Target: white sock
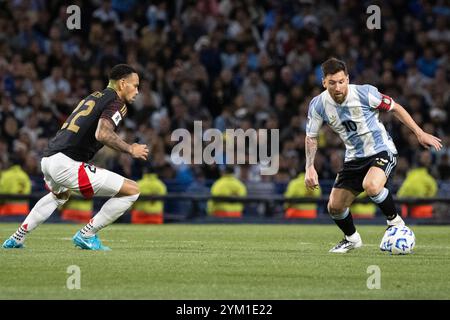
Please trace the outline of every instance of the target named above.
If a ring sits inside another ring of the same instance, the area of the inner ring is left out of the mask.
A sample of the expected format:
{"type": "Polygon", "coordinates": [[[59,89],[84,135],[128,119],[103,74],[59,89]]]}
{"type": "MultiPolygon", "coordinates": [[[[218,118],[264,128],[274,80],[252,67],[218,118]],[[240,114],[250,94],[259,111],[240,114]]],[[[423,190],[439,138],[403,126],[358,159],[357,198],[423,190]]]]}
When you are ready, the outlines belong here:
{"type": "Polygon", "coordinates": [[[128,209],[129,209],[138,198],[139,194],[136,195],[112,198],[105,202],[100,210],[90,221],[87,225],[80,230],[80,233],[85,237],[91,237],[95,235],[98,231],[102,229],[116,220],[128,209]]]}
{"type": "Polygon", "coordinates": [[[403,225],[405,224],[403,220],[399,214],[397,214],[395,218],[391,220],[387,220],[387,225],[392,226],[396,226],[403,225]]]}
{"type": "Polygon", "coordinates": [[[349,236],[345,236],[346,240],[350,241],[354,243],[356,243],[360,241],[361,241],[361,239],[360,234],[356,231],[355,233],[349,236]]]}
{"type": "Polygon", "coordinates": [[[27,216],[25,220],[16,232],[11,236],[19,243],[23,243],[27,234],[36,228],[42,223],[48,219],[58,206],[64,204],[67,200],[58,199],[53,193],[49,193],[40,199],[35,205],[27,216]]]}

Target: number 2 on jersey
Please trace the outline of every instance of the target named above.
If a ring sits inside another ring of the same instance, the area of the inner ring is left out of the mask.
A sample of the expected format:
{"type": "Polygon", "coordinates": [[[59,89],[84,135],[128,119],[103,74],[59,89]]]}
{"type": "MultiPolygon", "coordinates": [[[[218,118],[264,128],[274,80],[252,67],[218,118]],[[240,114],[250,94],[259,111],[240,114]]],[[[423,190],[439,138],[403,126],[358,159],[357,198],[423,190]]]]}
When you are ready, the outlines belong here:
{"type": "Polygon", "coordinates": [[[79,131],[80,127],[76,124],[77,119],[80,117],[84,116],[88,116],[92,111],[95,105],[95,101],[94,100],[90,100],[86,102],[85,103],[85,99],[83,99],[78,105],[72,114],[75,114],[70,122],[65,122],[62,127],[61,129],[65,129],[66,128],[71,131],[75,133],[79,131]],[[87,106],[87,108],[81,111],[78,110],[83,106],[87,106]]]}

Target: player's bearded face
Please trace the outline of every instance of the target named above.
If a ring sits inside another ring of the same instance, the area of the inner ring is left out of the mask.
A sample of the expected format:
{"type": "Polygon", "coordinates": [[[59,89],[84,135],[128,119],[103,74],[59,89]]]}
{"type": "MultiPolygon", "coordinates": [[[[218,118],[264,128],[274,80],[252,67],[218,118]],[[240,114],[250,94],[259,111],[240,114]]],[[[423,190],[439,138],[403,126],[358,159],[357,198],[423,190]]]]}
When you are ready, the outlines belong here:
{"type": "Polygon", "coordinates": [[[327,75],[323,81],[323,85],[328,91],[331,97],[338,103],[342,103],[345,99],[347,95],[348,89],[349,79],[348,75],[341,71],[337,73],[332,75],[327,75]]]}
{"type": "Polygon", "coordinates": [[[123,81],[122,83],[123,99],[124,99],[126,103],[130,104],[134,102],[138,93],[139,79],[138,75],[134,73],[128,77],[124,79],[120,80],[123,81]]]}

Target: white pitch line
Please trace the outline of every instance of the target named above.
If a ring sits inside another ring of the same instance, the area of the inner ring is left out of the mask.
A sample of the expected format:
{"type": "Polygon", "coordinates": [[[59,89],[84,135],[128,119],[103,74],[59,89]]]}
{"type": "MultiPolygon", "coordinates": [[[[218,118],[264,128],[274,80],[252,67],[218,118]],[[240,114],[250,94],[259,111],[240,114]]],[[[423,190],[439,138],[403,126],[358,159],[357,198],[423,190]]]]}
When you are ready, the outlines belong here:
{"type": "MultiPolygon", "coordinates": [[[[201,243],[205,241],[189,240],[182,241],[170,240],[152,240],[144,239],[142,240],[138,240],[138,242],[157,243],[201,243]]],[[[450,246],[444,246],[424,245],[416,245],[416,249],[418,248],[441,249],[443,249],[450,250],[450,246]]],[[[129,242],[129,240],[123,239],[102,239],[102,241],[115,242],[129,242]]],[[[297,245],[313,245],[316,243],[304,242],[296,242],[297,245]]],[[[369,247],[379,247],[379,245],[375,244],[369,244],[363,243],[363,248],[364,246],[369,247]]],[[[72,238],[58,238],[58,240],[69,241],[73,240],[72,239],[72,238]]],[[[49,239],[51,238],[45,237],[39,237],[39,239],[49,239]]],[[[329,242],[330,246],[336,243],[329,242]]]]}
{"type": "MultiPolygon", "coordinates": [[[[416,244],[415,248],[422,248],[439,249],[450,249],[450,246],[444,246],[422,245],[418,245],[416,244]]],[[[369,244],[363,243],[363,248],[364,246],[371,247],[379,247],[379,245],[375,244],[369,244]]],[[[330,242],[329,244],[333,245],[331,244],[334,244],[330,242]]]]}

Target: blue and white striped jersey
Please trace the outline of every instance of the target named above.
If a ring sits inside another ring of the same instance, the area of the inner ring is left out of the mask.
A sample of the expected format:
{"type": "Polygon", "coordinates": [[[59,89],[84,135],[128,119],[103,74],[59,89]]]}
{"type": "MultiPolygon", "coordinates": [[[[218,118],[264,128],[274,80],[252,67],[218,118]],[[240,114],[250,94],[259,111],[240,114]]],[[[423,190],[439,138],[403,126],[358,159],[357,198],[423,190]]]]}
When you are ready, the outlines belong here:
{"type": "Polygon", "coordinates": [[[340,137],[346,145],[345,162],[360,158],[368,157],[383,151],[389,151],[396,154],[397,150],[390,136],[387,132],[384,126],[379,120],[379,110],[390,111],[394,105],[393,99],[388,96],[381,94],[376,87],[369,85],[356,85],[350,84],[348,88],[348,93],[345,101],[341,104],[336,103],[326,89],[319,95],[313,98],[309,105],[308,118],[306,129],[307,136],[312,137],[317,137],[323,122],[327,123],[340,137]]]}

